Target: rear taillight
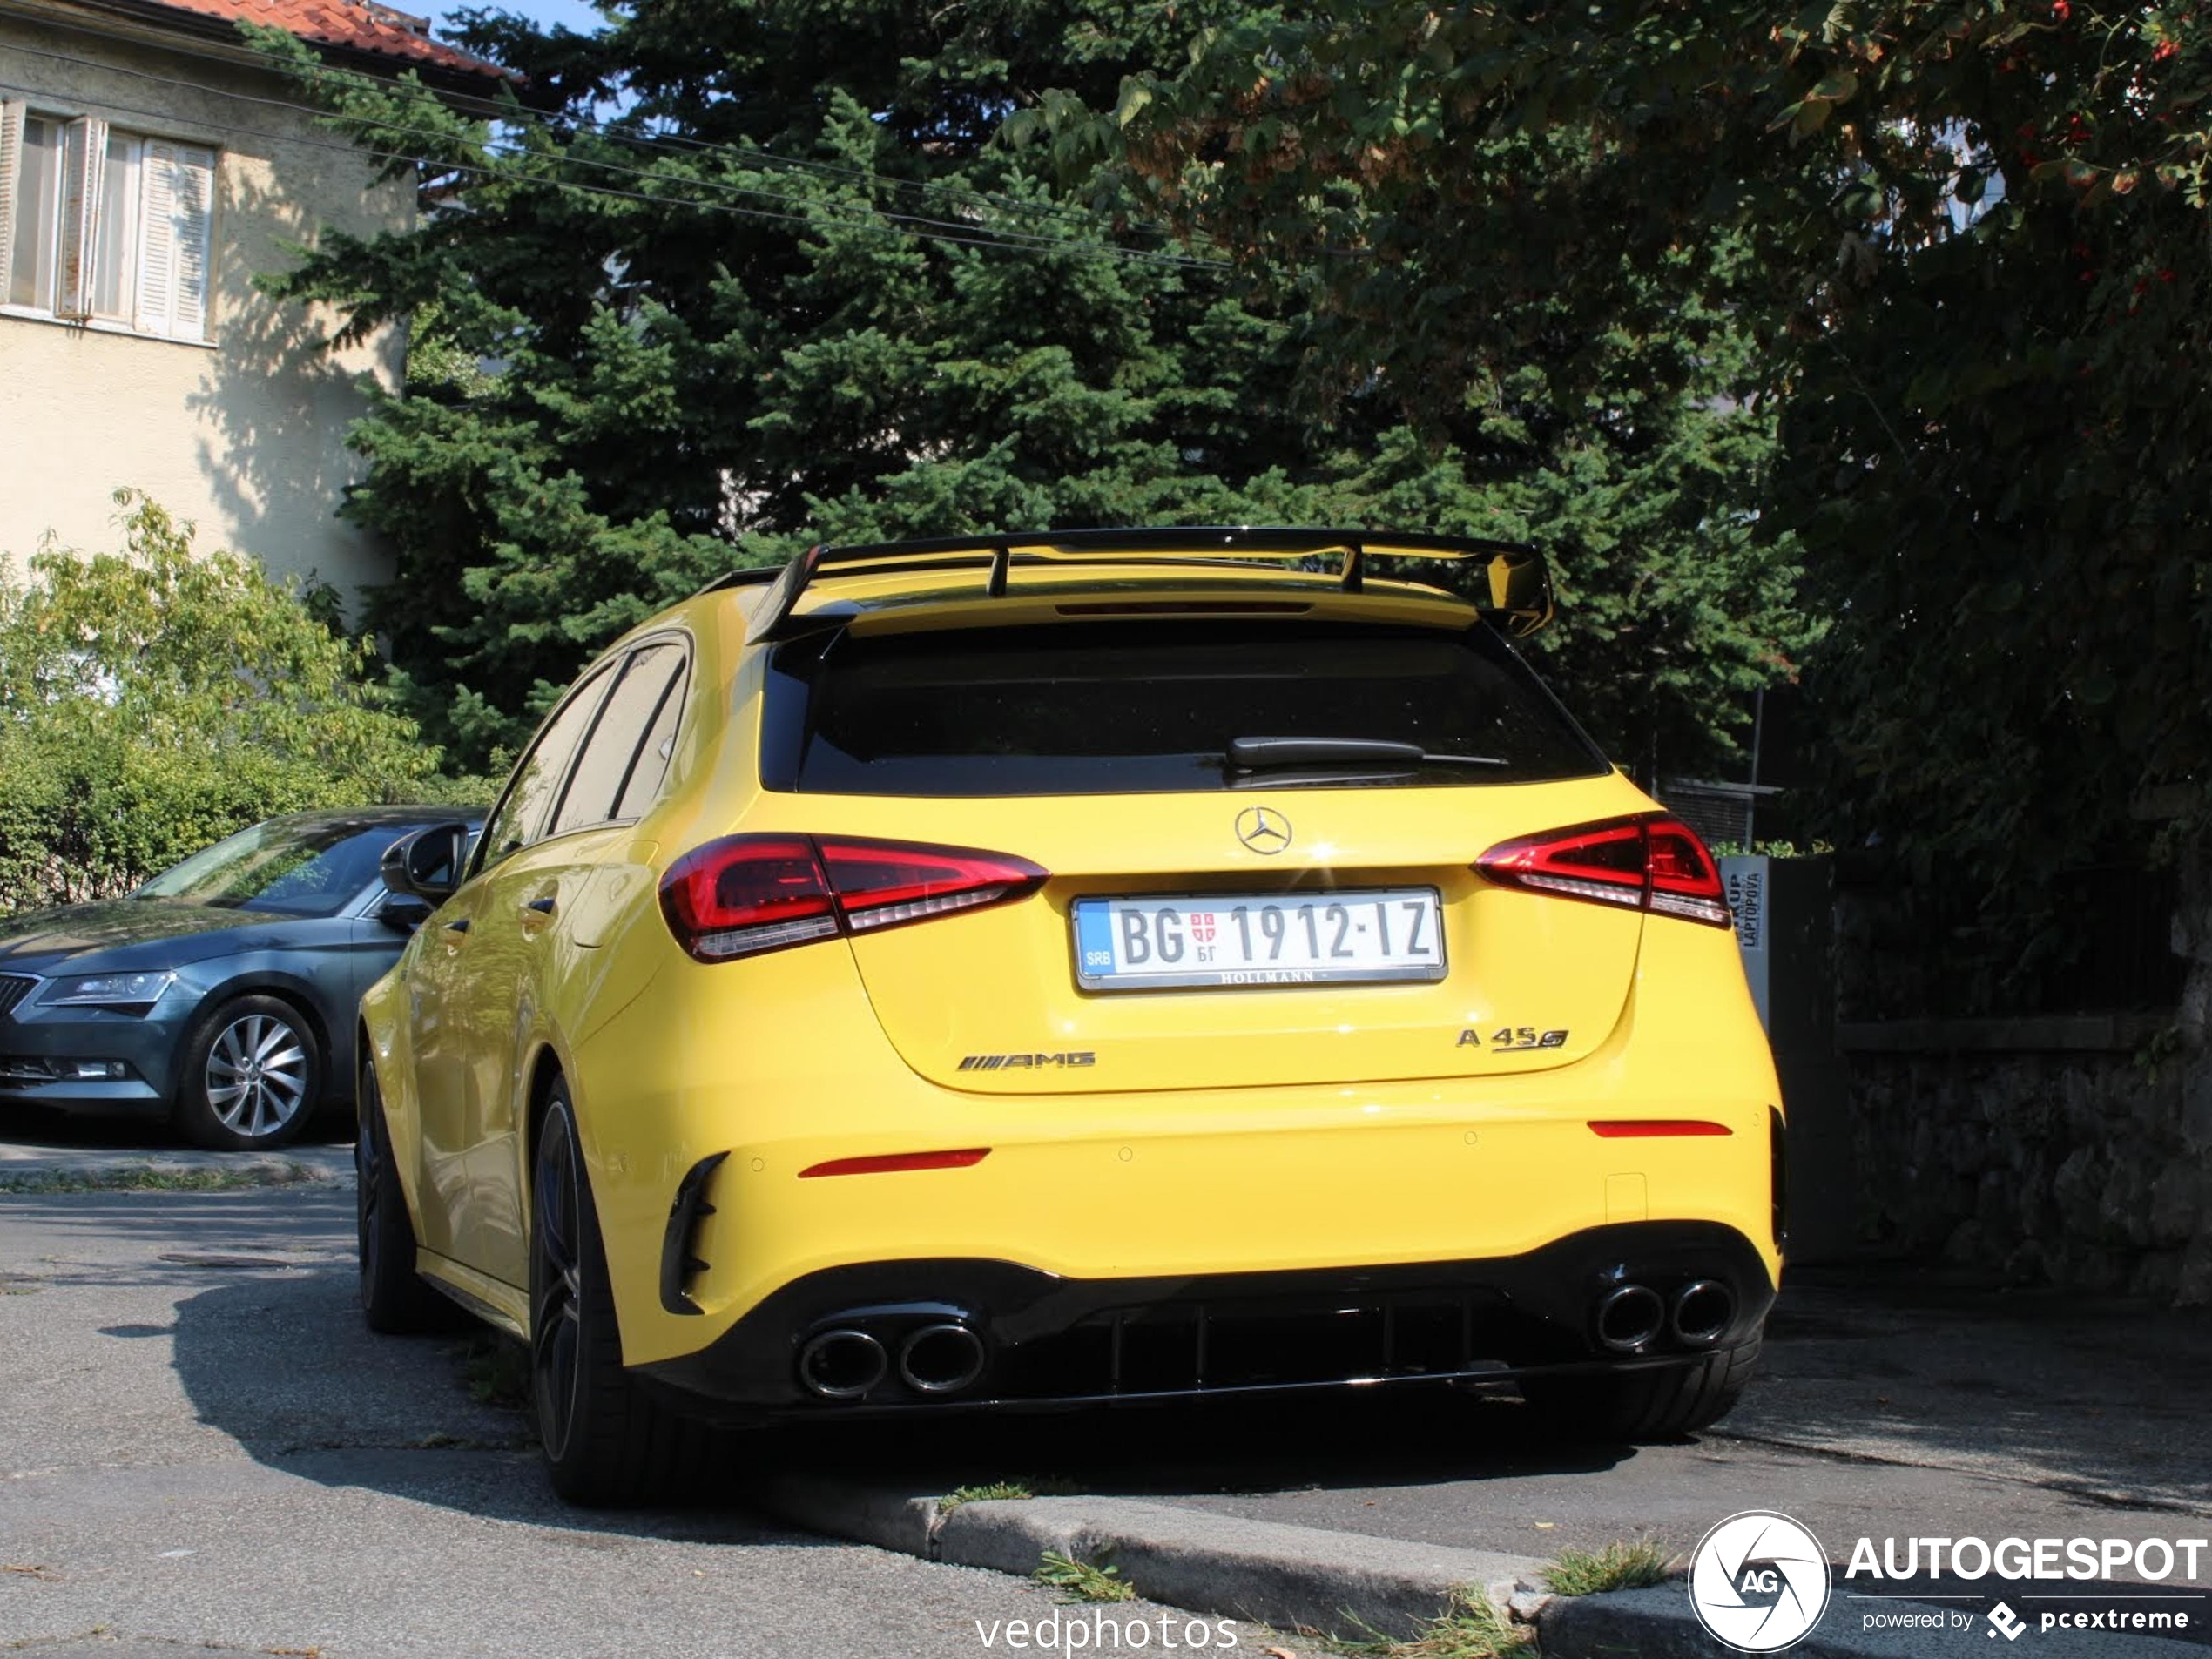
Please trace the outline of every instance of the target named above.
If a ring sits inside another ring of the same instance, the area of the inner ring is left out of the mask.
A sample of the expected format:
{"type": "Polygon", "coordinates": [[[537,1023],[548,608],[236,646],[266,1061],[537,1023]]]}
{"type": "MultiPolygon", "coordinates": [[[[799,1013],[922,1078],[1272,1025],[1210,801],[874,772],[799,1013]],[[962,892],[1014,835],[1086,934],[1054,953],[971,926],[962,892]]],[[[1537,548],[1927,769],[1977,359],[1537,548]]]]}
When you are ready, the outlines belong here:
{"type": "Polygon", "coordinates": [[[724,961],[803,944],[845,933],[872,931],[1025,897],[1042,885],[1048,873],[1024,860],[990,852],[856,838],[767,833],[726,837],[691,850],[671,867],[659,885],[662,908],[676,940],[700,961],[724,961]]]}
{"type": "Polygon", "coordinates": [[[1475,868],[1494,883],[1728,927],[1732,921],[1716,867],[1703,843],[1689,826],[1664,814],[1648,814],[1568,828],[1501,843],[1475,860],[1475,868]]]}

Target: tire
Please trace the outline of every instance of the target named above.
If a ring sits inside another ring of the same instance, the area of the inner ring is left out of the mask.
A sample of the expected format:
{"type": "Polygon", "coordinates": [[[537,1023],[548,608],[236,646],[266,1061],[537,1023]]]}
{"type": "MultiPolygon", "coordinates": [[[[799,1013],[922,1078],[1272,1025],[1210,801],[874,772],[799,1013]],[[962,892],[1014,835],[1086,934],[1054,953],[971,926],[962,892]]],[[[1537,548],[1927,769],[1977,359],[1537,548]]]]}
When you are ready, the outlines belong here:
{"type": "Polygon", "coordinates": [[[469,1322],[466,1312],[426,1282],[415,1271],[417,1243],[397,1172],[374,1066],[365,1060],[361,1069],[354,1158],[356,1177],[359,1301],[369,1329],[383,1334],[413,1334],[457,1330],[469,1322]]]}
{"type": "Polygon", "coordinates": [[[179,1133],[200,1146],[221,1150],[266,1150],[287,1144],[299,1135],[321,1101],[324,1077],[322,1049],[309,1022],[294,1006],[273,997],[255,995],[230,999],[202,1017],[185,1046],[175,1090],[173,1117],[179,1133]]]}
{"type": "Polygon", "coordinates": [[[601,1238],[565,1083],[554,1080],[534,1156],[530,1236],[530,1382],[533,1407],[552,1484],[562,1499],[583,1507],[617,1507],[670,1497],[707,1465],[714,1446],[706,1426],[679,1416],[647,1394],[623,1368],[617,1321],[601,1238]]]}
{"type": "Polygon", "coordinates": [[[1754,1369],[1761,1344],[1756,1338],[1744,1345],[1715,1352],[1693,1364],[1608,1373],[1527,1379],[1522,1394],[1549,1431],[1563,1438],[1635,1442],[1673,1439],[1711,1426],[1737,1404],[1754,1369]]]}

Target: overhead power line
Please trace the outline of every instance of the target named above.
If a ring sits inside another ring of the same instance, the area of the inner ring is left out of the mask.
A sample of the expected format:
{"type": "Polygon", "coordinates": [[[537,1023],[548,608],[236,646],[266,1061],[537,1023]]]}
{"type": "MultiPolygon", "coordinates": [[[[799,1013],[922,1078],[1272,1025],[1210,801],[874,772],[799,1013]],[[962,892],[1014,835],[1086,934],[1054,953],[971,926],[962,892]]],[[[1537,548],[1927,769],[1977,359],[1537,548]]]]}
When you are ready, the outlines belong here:
{"type": "MultiPolygon", "coordinates": [[[[848,210],[842,204],[827,204],[763,192],[752,192],[809,208],[812,212],[781,212],[691,197],[678,192],[650,192],[536,175],[465,162],[441,162],[443,170],[506,183],[744,218],[903,236],[917,239],[1006,251],[1047,253],[1210,269],[1218,262],[1094,242],[1028,235],[1017,239],[978,225],[936,227],[936,223],[872,209],[848,210]]],[[[399,162],[421,160],[414,152],[382,150],[340,139],[322,139],[227,123],[193,118],[189,124],[201,129],[259,138],[274,145],[301,146],[399,162]]],[[[176,121],[173,112],[126,105],[102,99],[101,107],[158,123],[176,121]]],[[[42,90],[0,81],[0,91],[29,98],[52,95],[42,90]]]]}
{"type": "MultiPolygon", "coordinates": [[[[564,154],[554,158],[562,166],[590,168],[671,186],[650,192],[544,176],[537,172],[444,158],[429,159],[415,151],[384,150],[366,143],[280,133],[244,125],[199,119],[191,124],[207,130],[401,163],[428,161],[442,170],[504,183],[762,219],[893,234],[949,244],[1042,253],[1055,252],[1184,269],[1217,269],[1225,262],[1194,256],[900,212],[889,207],[807,198],[711,178],[671,178],[665,173],[564,154]],[[803,210],[781,212],[694,196],[682,186],[702,187],[803,210]]],[[[327,119],[329,112],[303,105],[206,88],[220,95],[327,119]]],[[[130,106],[102,99],[102,106],[156,122],[177,120],[174,112],[130,106]]],[[[446,138],[434,130],[379,123],[385,132],[446,138]]],[[[91,60],[25,48],[39,56],[100,68],[91,60]]],[[[34,99],[42,90],[8,84],[6,91],[34,99]]],[[[509,147],[509,153],[528,158],[541,152],[509,147]]]]}
{"type": "MultiPolygon", "coordinates": [[[[841,164],[780,155],[765,149],[671,135],[645,135],[585,117],[541,111],[490,98],[379,82],[357,71],[333,70],[339,76],[355,76],[370,91],[403,101],[430,105],[492,121],[548,130],[568,127],[629,146],[674,154],[725,155],[770,169],[806,172],[969,201],[975,204],[1097,226],[1099,216],[1082,208],[930,180],[899,178],[841,164]]],[[[198,89],[218,96],[300,111],[323,119],[340,118],[329,109],[209,86],[198,89]]],[[[179,44],[165,44],[165,51],[235,69],[241,66],[235,57],[179,44]]],[[[96,27],[48,17],[43,24],[102,38],[96,27]]],[[[170,84],[172,79],[102,62],[98,68],[170,84]]],[[[91,61],[25,46],[17,50],[81,64],[91,61]]]]}

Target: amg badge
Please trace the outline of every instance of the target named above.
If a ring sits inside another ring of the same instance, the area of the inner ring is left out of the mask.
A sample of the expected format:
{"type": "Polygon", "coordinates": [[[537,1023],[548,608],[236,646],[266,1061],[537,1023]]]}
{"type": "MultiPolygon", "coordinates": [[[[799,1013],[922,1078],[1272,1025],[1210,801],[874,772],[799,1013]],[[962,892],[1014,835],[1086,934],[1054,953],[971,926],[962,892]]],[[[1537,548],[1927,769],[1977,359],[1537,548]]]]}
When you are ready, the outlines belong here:
{"type": "Polygon", "coordinates": [[[1066,1052],[970,1055],[963,1057],[959,1063],[959,1070],[985,1070],[1017,1068],[1089,1068],[1096,1062],[1093,1051],[1066,1052]]]}

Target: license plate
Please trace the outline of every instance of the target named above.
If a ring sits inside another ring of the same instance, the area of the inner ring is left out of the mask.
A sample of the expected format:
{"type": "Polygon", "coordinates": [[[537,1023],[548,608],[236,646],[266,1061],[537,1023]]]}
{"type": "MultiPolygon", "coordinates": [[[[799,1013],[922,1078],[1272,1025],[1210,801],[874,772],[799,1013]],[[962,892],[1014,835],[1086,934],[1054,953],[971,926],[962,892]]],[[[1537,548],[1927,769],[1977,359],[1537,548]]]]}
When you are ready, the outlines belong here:
{"type": "Polygon", "coordinates": [[[1073,907],[1076,974],[1082,988],[1101,991],[1199,987],[1261,988],[1327,983],[1440,981],[1447,974],[1438,892],[1431,887],[1301,895],[1227,894],[1082,899],[1073,907]]]}

